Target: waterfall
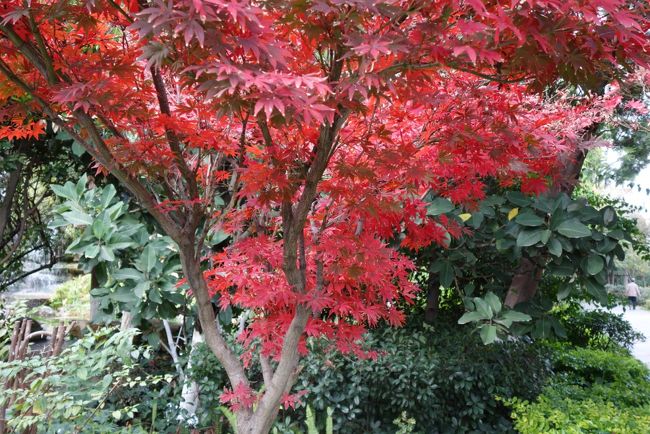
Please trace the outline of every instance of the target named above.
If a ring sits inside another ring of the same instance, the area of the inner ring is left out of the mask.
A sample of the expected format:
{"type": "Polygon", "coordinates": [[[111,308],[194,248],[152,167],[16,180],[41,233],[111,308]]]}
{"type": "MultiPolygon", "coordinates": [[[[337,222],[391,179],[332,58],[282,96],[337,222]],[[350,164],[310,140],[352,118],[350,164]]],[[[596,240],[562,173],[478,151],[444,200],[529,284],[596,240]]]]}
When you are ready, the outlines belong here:
{"type": "MultiPolygon", "coordinates": [[[[64,263],[57,263],[50,269],[44,269],[32,274],[10,286],[3,294],[11,298],[30,298],[44,299],[49,298],[54,294],[56,287],[70,278],[71,273],[64,263]]],[[[29,253],[25,258],[23,265],[23,270],[28,271],[37,268],[48,261],[46,253],[42,251],[35,251],[29,253]]]]}

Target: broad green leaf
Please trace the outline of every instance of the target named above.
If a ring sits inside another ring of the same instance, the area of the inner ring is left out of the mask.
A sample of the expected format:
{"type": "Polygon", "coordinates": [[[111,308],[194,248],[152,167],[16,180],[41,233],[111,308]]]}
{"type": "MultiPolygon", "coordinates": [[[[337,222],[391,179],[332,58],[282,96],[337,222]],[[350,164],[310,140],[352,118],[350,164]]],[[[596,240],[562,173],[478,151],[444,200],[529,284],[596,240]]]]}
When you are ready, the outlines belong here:
{"type": "Polygon", "coordinates": [[[441,263],[439,274],[441,286],[449,288],[452,284],[455,276],[454,267],[447,260],[441,263]]]}
{"type": "Polygon", "coordinates": [[[558,291],[557,296],[557,301],[561,301],[565,299],[571,294],[573,287],[573,283],[567,283],[569,284],[564,284],[562,288],[558,291]]]}
{"type": "Polygon", "coordinates": [[[617,240],[621,240],[625,238],[625,234],[622,230],[618,229],[617,229],[607,233],[608,236],[617,240]]]}
{"type": "Polygon", "coordinates": [[[157,304],[161,304],[162,303],[162,299],[160,294],[157,288],[151,288],[147,294],[149,299],[153,302],[157,304]]]}
{"type": "Polygon", "coordinates": [[[608,300],[607,299],[607,293],[604,286],[599,284],[590,278],[584,280],[584,285],[590,295],[597,301],[602,305],[606,305],[608,300]]]}
{"type": "Polygon", "coordinates": [[[155,249],[151,245],[147,245],[144,249],[141,258],[142,264],[146,272],[151,272],[153,269],[157,261],[155,249]]]}
{"type": "Polygon", "coordinates": [[[100,246],[96,244],[91,244],[84,249],[84,256],[87,258],[92,259],[96,257],[100,252],[100,246]]]}
{"type": "Polygon", "coordinates": [[[102,239],[106,232],[108,228],[101,219],[97,218],[92,224],[92,231],[94,236],[98,239],[102,239]]]}
{"type": "Polygon", "coordinates": [[[591,255],[587,258],[586,265],[586,269],[587,273],[591,275],[595,275],[599,273],[603,270],[604,266],[604,261],[602,257],[597,255],[591,255]]]}
{"type": "Polygon", "coordinates": [[[131,268],[124,268],[117,270],[110,275],[117,281],[130,280],[139,281],[144,279],[144,275],[135,269],[131,268]]]}
{"type": "Polygon", "coordinates": [[[107,208],[110,204],[112,200],[115,196],[116,195],[116,191],[115,187],[111,184],[107,185],[102,191],[101,197],[100,200],[102,208],[103,209],[107,208]]]}
{"type": "Polygon", "coordinates": [[[521,207],[525,207],[530,205],[531,201],[529,197],[518,191],[510,191],[506,193],[506,197],[507,197],[509,201],[521,207]]]}
{"type": "Polygon", "coordinates": [[[542,231],[541,238],[541,242],[546,245],[550,238],[552,233],[550,230],[546,229],[542,231]]]}
{"type": "Polygon", "coordinates": [[[75,190],[78,196],[79,196],[86,190],[87,180],[88,178],[86,174],[84,173],[77,182],[75,186],[75,190]]]}
{"type": "Polygon", "coordinates": [[[491,308],[489,304],[487,302],[480,298],[474,298],[473,300],[476,307],[476,311],[480,314],[485,318],[487,319],[491,319],[494,317],[494,313],[491,308]]]}
{"type": "Polygon", "coordinates": [[[513,322],[527,322],[531,320],[532,319],[530,315],[514,310],[510,310],[503,312],[503,313],[501,317],[505,319],[509,320],[513,322]]]}
{"type": "Polygon", "coordinates": [[[74,225],[83,225],[85,226],[93,224],[93,220],[91,216],[85,213],[77,211],[68,211],[70,212],[63,213],[62,216],[65,220],[74,225]]]}
{"type": "Polygon", "coordinates": [[[50,185],[50,187],[55,194],[60,197],[73,201],[77,201],[79,198],[75,191],[74,184],[68,181],[64,186],[56,185],[50,185]]]}
{"type": "Polygon", "coordinates": [[[82,156],[86,151],[85,149],[78,141],[74,140],[71,146],[71,149],[74,155],[78,157],[82,156]]]}
{"type": "Polygon", "coordinates": [[[458,320],[458,324],[465,324],[470,322],[474,322],[482,320],[486,320],[490,318],[486,318],[478,312],[477,311],[473,311],[471,312],[467,312],[461,316],[462,317],[458,320]]]}
{"type": "Polygon", "coordinates": [[[531,230],[524,230],[520,231],[516,241],[517,246],[521,247],[525,247],[532,246],[536,244],[541,241],[544,230],[540,229],[535,229],[531,230]]]}
{"type": "Polygon", "coordinates": [[[427,215],[434,216],[440,215],[451,211],[455,208],[451,201],[445,198],[438,197],[431,202],[427,207],[427,215]]]}
{"type": "Polygon", "coordinates": [[[115,256],[112,250],[113,249],[108,248],[105,246],[101,246],[100,249],[100,257],[104,260],[110,262],[114,261],[115,260],[115,256]]]}
{"type": "Polygon", "coordinates": [[[565,221],[559,224],[556,230],[561,234],[569,238],[580,238],[587,237],[591,235],[591,230],[577,219],[573,218],[565,221]]]}
{"type": "Polygon", "coordinates": [[[132,303],[137,302],[137,298],[132,289],[124,287],[120,287],[115,293],[110,294],[110,298],[115,301],[125,303],[132,303]]]}
{"type": "Polygon", "coordinates": [[[490,291],[484,296],[484,300],[488,303],[491,309],[494,314],[498,314],[501,310],[502,306],[502,304],[498,296],[496,296],[493,292],[490,291]]]}
{"type": "Polygon", "coordinates": [[[480,336],[483,344],[487,345],[492,343],[496,340],[497,334],[497,329],[495,325],[483,325],[480,329],[480,336]]]}
{"type": "Polygon", "coordinates": [[[515,218],[515,222],[523,226],[534,227],[540,226],[544,224],[544,219],[541,217],[529,211],[527,211],[520,214],[515,218]]]}
{"type": "Polygon", "coordinates": [[[609,226],[615,223],[617,219],[617,215],[615,210],[612,206],[607,206],[601,210],[603,217],[603,222],[605,226],[609,226]]]}

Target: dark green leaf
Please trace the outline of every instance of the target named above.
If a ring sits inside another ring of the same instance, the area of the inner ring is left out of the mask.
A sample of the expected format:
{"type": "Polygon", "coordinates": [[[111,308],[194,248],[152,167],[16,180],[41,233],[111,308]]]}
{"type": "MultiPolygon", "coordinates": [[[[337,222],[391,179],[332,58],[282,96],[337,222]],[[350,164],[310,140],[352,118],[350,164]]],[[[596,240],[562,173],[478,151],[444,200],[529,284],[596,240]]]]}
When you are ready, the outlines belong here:
{"type": "Polygon", "coordinates": [[[562,222],[558,225],[557,230],[559,233],[569,238],[578,238],[587,237],[591,235],[591,230],[585,225],[575,218],[562,222]]]}

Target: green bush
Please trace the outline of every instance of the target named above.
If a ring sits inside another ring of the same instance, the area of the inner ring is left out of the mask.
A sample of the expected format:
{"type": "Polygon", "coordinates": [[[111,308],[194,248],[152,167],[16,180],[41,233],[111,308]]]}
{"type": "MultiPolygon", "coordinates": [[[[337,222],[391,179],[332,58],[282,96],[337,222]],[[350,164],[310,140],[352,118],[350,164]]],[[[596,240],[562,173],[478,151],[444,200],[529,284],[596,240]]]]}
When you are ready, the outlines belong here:
{"type": "Polygon", "coordinates": [[[377,433],[395,433],[394,421],[404,413],[415,419],[415,432],[461,433],[478,432],[510,432],[512,428],[508,409],[494,397],[526,396],[532,399],[541,391],[548,374],[548,364],[537,346],[521,341],[500,342],[485,347],[477,335],[468,335],[467,330],[450,324],[441,324],[435,327],[417,325],[398,329],[380,329],[369,334],[368,343],[380,353],[376,360],[359,360],[338,354],[322,355],[315,351],[304,363],[304,369],[296,389],[309,391],[305,400],[319,413],[329,407],[333,409],[334,431],[340,433],[372,432],[377,433]]]}
{"type": "Polygon", "coordinates": [[[49,303],[52,308],[59,309],[64,309],[68,315],[76,317],[84,317],[88,316],[89,310],[89,295],[91,283],[91,277],[89,274],[76,277],[67,281],[60,285],[55,289],[55,293],[49,303]]]}
{"type": "Polygon", "coordinates": [[[511,402],[513,410],[512,416],[515,421],[515,427],[522,434],[556,433],[569,434],[597,433],[640,434],[650,432],[650,405],[637,408],[621,407],[612,402],[595,402],[589,399],[585,400],[576,400],[568,398],[556,400],[543,395],[533,404],[526,401],[515,401],[511,402]]]}
{"type": "Polygon", "coordinates": [[[580,348],[572,349],[566,346],[554,346],[553,351],[553,367],[557,374],[541,395],[533,402],[519,398],[506,400],[513,410],[512,416],[516,429],[523,434],[543,433],[650,433],[650,385],[648,369],[640,362],[624,352],[609,352],[601,350],[580,348]]]}
{"type": "MultiPolygon", "coordinates": [[[[7,411],[8,426],[12,432],[21,432],[35,426],[42,433],[82,432],[87,433],[136,433],[147,432],[132,423],[137,417],[137,407],[114,407],[106,405],[109,395],[120,385],[131,387],[145,380],[141,378],[132,378],[129,373],[135,358],[143,353],[131,347],[134,331],[118,332],[111,328],[87,335],[66,348],[59,356],[51,357],[34,356],[26,359],[0,363],[0,377],[6,381],[23,375],[27,387],[0,389],[0,405],[12,402],[7,411]]],[[[146,379],[152,383],[161,379],[146,379]]]]}
{"type": "Polygon", "coordinates": [[[615,350],[619,348],[630,349],[635,342],[645,340],[644,335],[635,331],[629,323],[624,319],[622,314],[617,314],[603,310],[586,311],[581,309],[579,310],[570,312],[564,316],[561,322],[566,331],[567,341],[576,346],[607,350],[615,350]]]}

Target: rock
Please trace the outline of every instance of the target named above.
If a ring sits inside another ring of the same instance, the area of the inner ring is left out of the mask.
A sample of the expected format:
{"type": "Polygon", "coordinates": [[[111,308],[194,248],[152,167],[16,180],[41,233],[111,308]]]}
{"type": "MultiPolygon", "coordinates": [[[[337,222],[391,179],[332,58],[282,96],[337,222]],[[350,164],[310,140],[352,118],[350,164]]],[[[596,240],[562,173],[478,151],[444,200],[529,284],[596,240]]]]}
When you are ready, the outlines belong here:
{"type": "Polygon", "coordinates": [[[47,318],[56,316],[57,312],[52,308],[48,306],[43,305],[39,307],[35,310],[35,315],[39,317],[43,317],[47,318]]]}

